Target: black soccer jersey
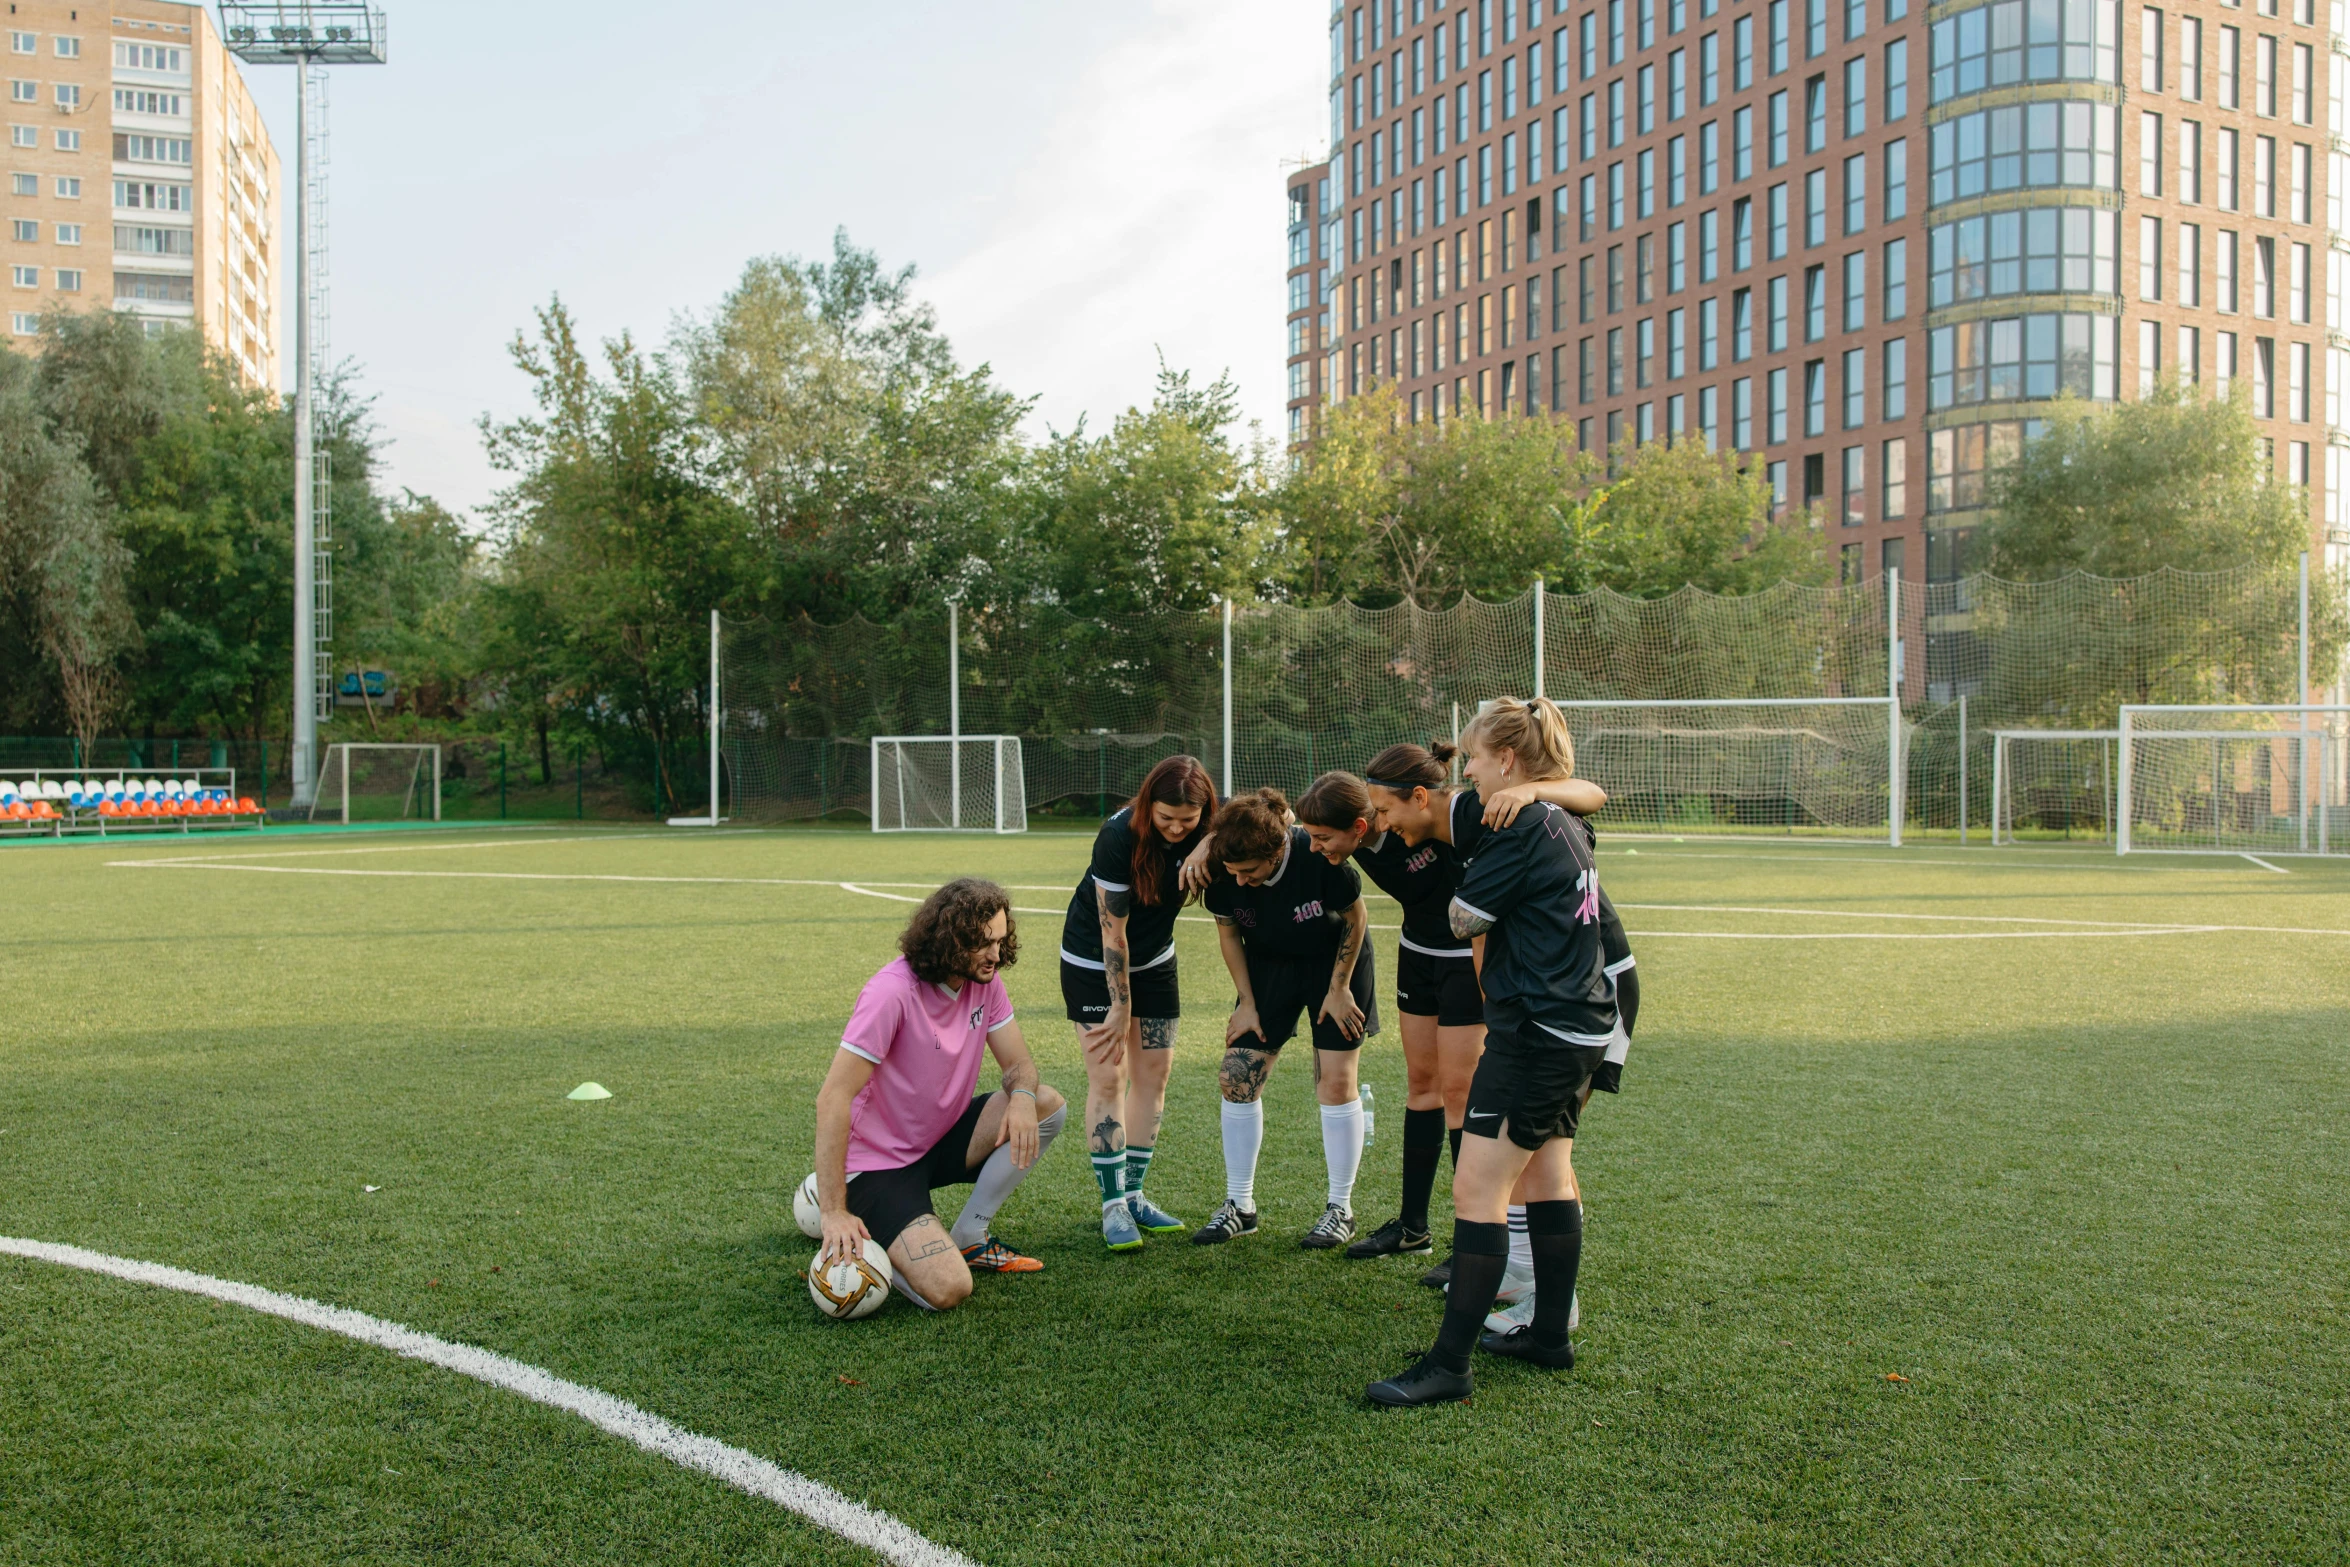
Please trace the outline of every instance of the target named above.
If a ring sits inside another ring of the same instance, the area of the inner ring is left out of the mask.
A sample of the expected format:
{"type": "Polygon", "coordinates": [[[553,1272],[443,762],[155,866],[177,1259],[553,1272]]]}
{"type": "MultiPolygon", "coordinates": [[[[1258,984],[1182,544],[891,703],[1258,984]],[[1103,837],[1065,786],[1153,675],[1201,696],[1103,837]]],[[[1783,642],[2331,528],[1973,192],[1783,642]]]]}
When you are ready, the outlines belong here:
{"type": "Polygon", "coordinates": [[[1191,837],[1173,845],[1153,834],[1153,849],[1160,857],[1160,903],[1145,905],[1133,891],[1133,855],[1138,835],[1130,822],[1131,807],[1119,810],[1097,832],[1091,864],[1071,898],[1062,936],[1062,957],[1081,966],[1100,969],[1103,963],[1097,886],[1128,894],[1127,942],[1131,970],[1146,967],[1171,958],[1173,930],[1184,899],[1179,882],[1180,865],[1206,831],[1205,816],[1191,837]]]}
{"type": "Polygon", "coordinates": [[[1412,846],[1391,830],[1367,839],[1354,852],[1354,858],[1371,881],[1403,907],[1402,944],[1408,949],[1439,956],[1468,956],[1470,947],[1450,933],[1448,905],[1459,883],[1462,857],[1452,846],[1433,838],[1412,846]]]}
{"type": "Polygon", "coordinates": [[[1615,983],[1624,972],[1635,967],[1635,960],[1620,916],[1603,887],[1599,896],[1599,921],[1605,973],[1610,982],[1612,995],[1615,983]]]}
{"type": "Polygon", "coordinates": [[[1509,827],[1485,832],[1465,870],[1455,901],[1479,918],[1490,921],[1481,974],[1488,1024],[1532,1038],[1548,1037],[1582,1045],[1605,1045],[1615,1026],[1615,1005],[1601,936],[1599,879],[1586,828],[1570,813],[1542,801],[1528,805],[1509,827]]]}
{"type": "Polygon", "coordinates": [[[1273,878],[1263,885],[1245,887],[1223,875],[1211,884],[1205,899],[1208,911],[1238,928],[1245,950],[1255,957],[1335,960],[1344,926],[1343,914],[1360,900],[1360,880],[1351,864],[1334,865],[1313,850],[1306,829],[1292,828],[1283,858],[1273,878]]]}
{"type": "Polygon", "coordinates": [[[1474,790],[1463,790],[1453,795],[1449,804],[1452,847],[1464,865],[1472,858],[1489,831],[1482,822],[1483,806],[1480,794],[1474,790]]]}

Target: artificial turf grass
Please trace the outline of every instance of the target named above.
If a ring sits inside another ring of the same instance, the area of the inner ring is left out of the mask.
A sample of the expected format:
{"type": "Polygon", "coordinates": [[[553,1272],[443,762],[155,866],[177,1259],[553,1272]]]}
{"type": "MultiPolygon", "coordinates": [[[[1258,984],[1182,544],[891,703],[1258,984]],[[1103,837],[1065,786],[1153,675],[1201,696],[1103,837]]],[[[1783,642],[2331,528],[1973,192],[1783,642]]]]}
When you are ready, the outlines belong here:
{"type": "MultiPolygon", "coordinates": [[[[1355,1264],[1294,1249],[1322,1194],[1307,1062],[1276,1070],[1263,1176],[1270,1232],[1214,1251],[1161,1241],[1131,1259],[1100,1254],[1083,1160],[1057,1155],[998,1220],[1049,1272],[983,1281],[972,1309],[933,1321],[898,1306],[850,1330],[814,1322],[791,1270],[810,1250],[789,1228],[788,1192],[806,1166],[809,1100],[855,986],[885,956],[905,908],[818,888],[377,879],[108,869],[85,851],[10,882],[54,985],[9,998],[27,1031],[0,1086],[0,1228],[203,1268],[369,1310],[534,1361],[819,1477],[987,1560],[1732,1559],[2059,1560],[2177,1554],[2320,1560],[2342,1554],[2340,1221],[2322,1207],[2339,1184],[2339,945],[2304,936],[1876,944],[1644,941],[1647,1009],[1625,1096],[1595,1105],[1579,1155],[1593,1205],[1581,1367],[1568,1378],[1491,1365],[1475,1408],[1397,1417],[1360,1408],[1359,1387],[1426,1342],[1438,1303],[1409,1264],[1355,1264]],[[621,1095],[603,1106],[559,1101],[585,1076],[621,1095]],[[973,1387],[978,1368],[1007,1368],[1008,1396],[973,1387]]],[[[2332,867],[2288,880],[2203,866],[1955,868],[1879,856],[1674,858],[1603,858],[1620,901],[1800,905],[2350,925],[2332,867]]],[[[843,835],[651,840],[616,834],[527,850],[534,871],[916,878],[970,868],[1049,886],[1075,875],[1083,840],[881,842],[843,835]]],[[[1212,1078],[1223,998],[1206,928],[1184,927],[1185,1051],[1152,1192],[1196,1224],[1221,1192],[1212,1078]]],[[[557,1540],[646,1461],[585,1430],[568,1443],[577,1497],[498,1492],[495,1539],[557,1540]]],[[[1083,1083],[1052,984],[1053,917],[1024,916],[1027,959],[1009,977],[1048,1076],[1074,1095],[1083,1083]]],[[[1357,1208],[1374,1224],[1393,1200],[1402,1079],[1391,1024],[1365,1062],[1390,1124],[1369,1152],[1357,1208]]],[[[49,1547],[143,1511],[83,1486],[14,1513],[49,1547]]],[[[33,1410],[9,1454],[103,1455],[77,1404],[33,1410]]],[[[368,1560],[511,1559],[494,1549],[396,1529],[368,1560]]],[[[298,861],[440,869],[520,864],[503,848],[298,861]]],[[[74,1298],[107,1285],[16,1262],[0,1274],[74,1298]]],[[[303,1431],[244,1421],[263,1469],[274,1441],[295,1465],[303,1431]]],[[[1632,927],[1722,928],[1724,916],[1632,912],[1632,927]]],[[[240,1375],[191,1345],[163,1378],[240,1375]]],[[[233,1560],[234,1513],[203,1549],[173,1560],[233,1560]]],[[[644,1559],[702,1560],[687,1525],[644,1559]]],[[[42,1362],[108,1343],[77,1329],[45,1345],[42,1362]]]]}

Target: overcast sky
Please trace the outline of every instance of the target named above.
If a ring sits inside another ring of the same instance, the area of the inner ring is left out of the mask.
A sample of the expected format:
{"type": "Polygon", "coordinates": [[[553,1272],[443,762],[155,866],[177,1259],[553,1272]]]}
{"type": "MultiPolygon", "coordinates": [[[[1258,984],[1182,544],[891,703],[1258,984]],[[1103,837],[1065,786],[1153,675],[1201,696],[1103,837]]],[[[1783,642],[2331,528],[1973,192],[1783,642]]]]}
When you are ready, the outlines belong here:
{"type": "MultiPolygon", "coordinates": [[[[836,226],[894,266],[912,262],[959,355],[1038,403],[1035,427],[1096,424],[1149,395],[1158,357],[1207,377],[1230,370],[1248,415],[1277,430],[1284,403],[1283,171],[1326,141],[1324,0],[899,0],[893,4],[757,0],[675,0],[661,7],[594,0],[388,0],[390,63],[332,73],[332,345],[376,395],[392,481],[471,509],[495,488],[474,423],[522,411],[528,394],[505,349],[535,307],[560,293],[587,334],[659,340],[680,313],[707,310],[756,254],[828,255],[836,226]]],[[[247,68],[292,178],[293,72],[247,68]]]]}

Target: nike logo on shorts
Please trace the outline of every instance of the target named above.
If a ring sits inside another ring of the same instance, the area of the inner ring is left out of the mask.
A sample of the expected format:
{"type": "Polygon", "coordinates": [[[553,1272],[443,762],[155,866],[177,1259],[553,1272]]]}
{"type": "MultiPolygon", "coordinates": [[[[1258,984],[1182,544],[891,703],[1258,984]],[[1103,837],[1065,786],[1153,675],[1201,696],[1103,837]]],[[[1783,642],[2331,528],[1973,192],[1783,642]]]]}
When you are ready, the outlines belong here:
{"type": "Polygon", "coordinates": [[[1498,1117],[1499,1112],[1479,1112],[1469,1111],[1466,1119],[1490,1119],[1498,1117]]]}

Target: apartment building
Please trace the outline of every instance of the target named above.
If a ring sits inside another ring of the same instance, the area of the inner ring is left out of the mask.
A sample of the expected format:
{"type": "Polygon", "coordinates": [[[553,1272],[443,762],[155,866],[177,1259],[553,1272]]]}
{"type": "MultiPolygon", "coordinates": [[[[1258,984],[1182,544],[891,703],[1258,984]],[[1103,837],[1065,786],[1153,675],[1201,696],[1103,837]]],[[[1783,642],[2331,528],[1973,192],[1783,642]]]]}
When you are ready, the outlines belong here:
{"type": "Polygon", "coordinates": [[[153,332],[180,326],[198,329],[255,385],[279,385],[280,172],[277,155],[237,67],[203,7],[160,0],[122,0],[104,9],[56,0],[6,0],[4,74],[7,80],[5,295],[10,342],[25,348],[46,312],[111,307],[139,316],[153,332]]]}
{"type": "Polygon", "coordinates": [[[2280,476],[2310,489],[2313,535],[2337,564],[2350,555],[2344,411],[2345,158],[2332,139],[2350,83],[2350,0],[2260,0],[2146,6],[2107,0],[1349,0],[1331,14],[1330,161],[1290,177],[1290,434],[1305,438],[1317,404],[1392,383],[1413,420],[1516,411],[1571,419],[1585,448],[1698,438],[1753,454],[1783,505],[1816,507],[1844,575],[1962,576],[1990,474],[2034,432],[2041,407],[2060,394],[2110,401],[2171,375],[2219,390],[2246,381],[2280,476]]]}

